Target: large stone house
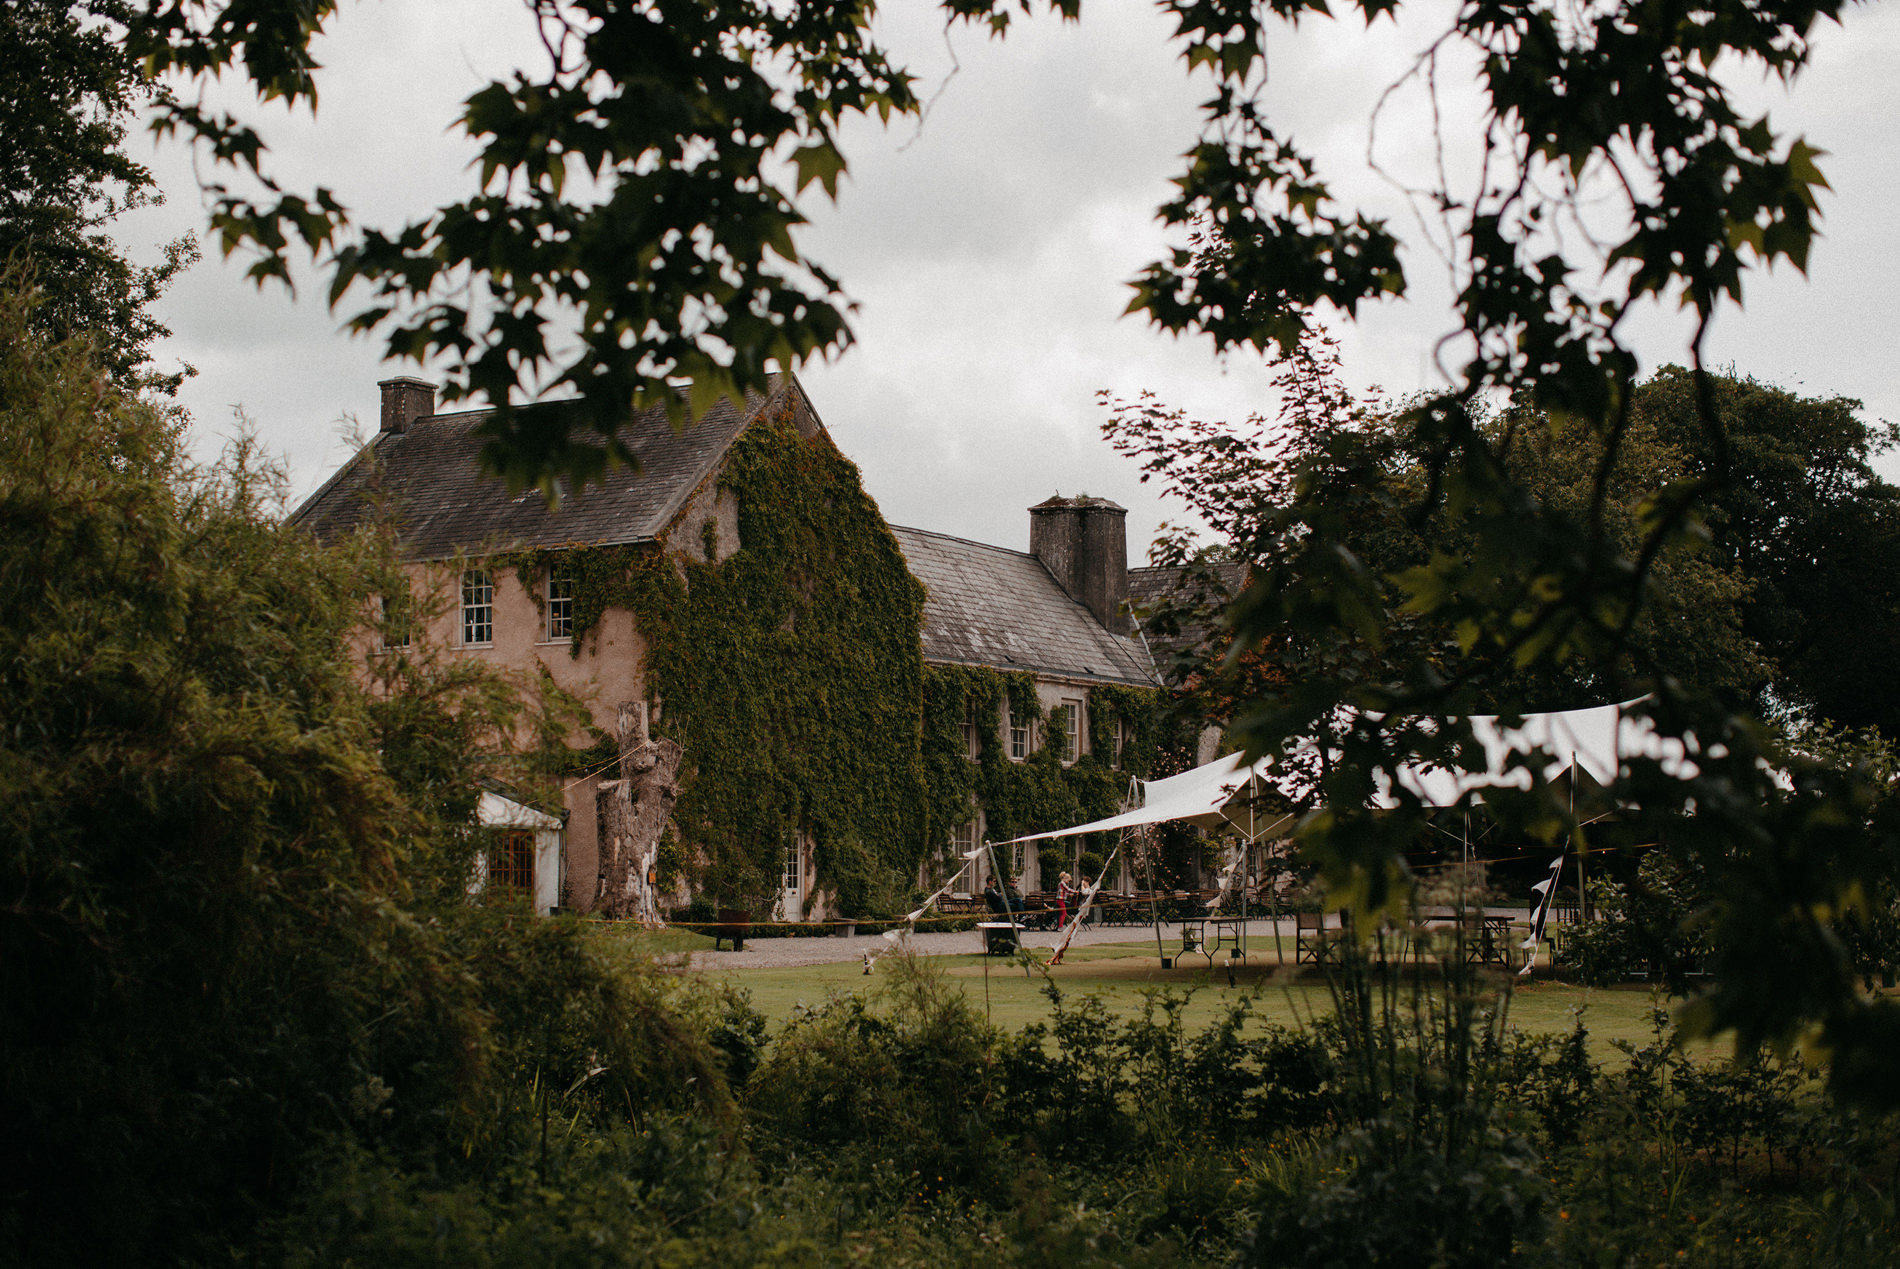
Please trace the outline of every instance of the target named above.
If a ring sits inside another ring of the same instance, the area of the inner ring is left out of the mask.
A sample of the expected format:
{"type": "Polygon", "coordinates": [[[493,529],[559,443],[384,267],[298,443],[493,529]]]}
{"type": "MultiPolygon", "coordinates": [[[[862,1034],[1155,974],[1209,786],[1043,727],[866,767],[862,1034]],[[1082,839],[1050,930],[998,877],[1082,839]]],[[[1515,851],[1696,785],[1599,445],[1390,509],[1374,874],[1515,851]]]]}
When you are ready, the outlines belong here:
{"type": "MultiPolygon", "coordinates": [[[[724,401],[682,432],[657,408],[630,418],[616,438],[639,460],[550,507],[537,491],[513,494],[478,466],[484,411],[436,414],[433,385],[406,377],[382,382],[381,428],[369,444],[290,516],[328,543],[379,520],[393,526],[421,622],[410,637],[551,685],[589,711],[595,731],[572,736],[576,767],[560,788],[565,831],[562,905],[584,911],[594,903],[598,872],[597,786],[613,776],[613,735],[622,702],[645,702],[655,731],[683,745],[679,806],[660,852],[675,901],[695,892],[765,904],[793,919],[876,905],[880,886],[922,883],[1003,818],[1014,832],[1053,826],[1030,821],[1067,812],[1046,794],[1050,773],[1088,770],[1097,804],[1117,776],[1131,695],[1155,686],[1153,666],[1126,608],[1130,589],[1123,509],[1101,498],[1053,499],[1032,508],[1028,553],[885,524],[794,376],[743,402],[724,401]],[[1002,808],[1000,787],[931,763],[927,698],[956,713],[971,770],[1041,769],[1040,800],[1002,808]]],[[[1008,863],[1038,884],[1034,854],[1008,863]]],[[[367,621],[364,656],[383,653],[367,621]]]]}

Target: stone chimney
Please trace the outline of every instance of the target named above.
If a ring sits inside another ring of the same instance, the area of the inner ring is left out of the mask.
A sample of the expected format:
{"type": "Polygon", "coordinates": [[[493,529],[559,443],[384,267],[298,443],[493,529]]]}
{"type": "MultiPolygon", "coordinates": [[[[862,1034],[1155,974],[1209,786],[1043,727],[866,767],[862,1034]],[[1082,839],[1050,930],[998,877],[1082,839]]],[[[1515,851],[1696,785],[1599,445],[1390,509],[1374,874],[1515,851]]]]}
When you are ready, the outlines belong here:
{"type": "Polygon", "coordinates": [[[410,377],[398,377],[378,382],[381,393],[381,409],[380,432],[386,434],[402,434],[417,419],[434,414],[437,385],[421,379],[410,377]]]}
{"type": "Polygon", "coordinates": [[[1123,609],[1129,595],[1125,519],[1127,510],[1109,500],[1084,496],[1066,499],[1058,495],[1029,509],[1031,516],[1030,552],[1042,562],[1069,596],[1085,606],[1106,629],[1121,636],[1132,633],[1133,623],[1123,609]]]}

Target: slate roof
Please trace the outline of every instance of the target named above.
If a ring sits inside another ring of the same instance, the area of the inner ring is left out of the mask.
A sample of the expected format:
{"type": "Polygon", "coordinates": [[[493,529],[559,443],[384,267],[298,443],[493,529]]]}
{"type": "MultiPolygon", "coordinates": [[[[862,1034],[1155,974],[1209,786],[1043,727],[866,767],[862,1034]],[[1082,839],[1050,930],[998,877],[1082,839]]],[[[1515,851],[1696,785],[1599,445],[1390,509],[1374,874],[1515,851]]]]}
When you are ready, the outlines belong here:
{"type": "MultiPolygon", "coordinates": [[[[481,473],[479,425],[493,414],[489,409],[417,418],[403,433],[383,433],[290,515],[288,523],[310,529],[321,541],[333,543],[371,515],[374,471],[380,461],[383,486],[393,497],[402,557],[408,560],[444,559],[477,547],[508,549],[556,547],[573,541],[607,545],[652,541],[705,479],[737,436],[795,381],[775,375],[766,394],[749,396],[742,409],[728,397],[680,433],[673,429],[662,406],[632,416],[617,434],[642,463],[638,473],[623,465],[608,470],[603,481],[564,498],[558,511],[550,512],[540,494],[533,489],[511,496],[503,480],[481,473]]],[[[558,402],[527,409],[560,410],[558,402]]]]}
{"type": "Polygon", "coordinates": [[[1214,563],[1197,565],[1131,568],[1128,574],[1130,604],[1142,624],[1148,643],[1158,662],[1166,669],[1175,658],[1199,654],[1219,633],[1212,619],[1212,611],[1234,599],[1245,585],[1246,567],[1237,563],[1214,563]]]}
{"type": "Polygon", "coordinates": [[[927,588],[922,650],[927,661],[1039,672],[1067,677],[1152,686],[1155,682],[1146,656],[1137,641],[1113,635],[1101,626],[1083,605],[1070,598],[1038,559],[1028,554],[917,529],[892,527],[910,570],[927,588]]]}

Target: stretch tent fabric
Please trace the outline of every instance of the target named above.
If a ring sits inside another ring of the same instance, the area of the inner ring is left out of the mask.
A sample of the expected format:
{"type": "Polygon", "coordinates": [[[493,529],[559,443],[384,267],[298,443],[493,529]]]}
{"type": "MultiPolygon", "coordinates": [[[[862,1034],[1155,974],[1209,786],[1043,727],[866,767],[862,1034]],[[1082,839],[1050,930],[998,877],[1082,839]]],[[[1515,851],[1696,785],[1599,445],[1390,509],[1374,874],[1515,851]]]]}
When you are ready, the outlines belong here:
{"type": "Polygon", "coordinates": [[[1249,766],[1243,763],[1241,754],[1233,754],[1177,775],[1153,781],[1134,781],[1142,789],[1142,806],[1111,817],[1076,826],[1010,839],[1010,844],[1080,835],[1166,822],[1185,821],[1210,830],[1233,825],[1228,813],[1237,796],[1254,778],[1264,778],[1273,761],[1265,756],[1249,766]]]}
{"type": "MultiPolygon", "coordinates": [[[[1421,764],[1409,765],[1398,771],[1397,782],[1431,808],[1456,805],[1468,792],[1481,797],[1485,787],[1529,787],[1529,769],[1507,766],[1511,755],[1541,748],[1548,757],[1543,777],[1552,781],[1574,765],[1603,786],[1615,781],[1626,758],[1643,756],[1661,759],[1666,767],[1679,772],[1690,769],[1679,742],[1657,735],[1646,720],[1630,713],[1633,701],[1579,710],[1523,715],[1515,726],[1502,726],[1498,716],[1470,716],[1472,731],[1486,753],[1485,770],[1475,771],[1421,764]]],[[[1291,802],[1300,800],[1292,778],[1274,779],[1270,756],[1248,765],[1235,753],[1177,775],[1153,781],[1138,781],[1142,806],[1096,821],[1009,840],[1013,843],[1037,841],[1181,820],[1208,829],[1235,827],[1257,841],[1290,832],[1295,816],[1282,816],[1262,827],[1248,822],[1253,800],[1245,791],[1256,782],[1270,783],[1291,802]]],[[[1375,799],[1378,806],[1397,805],[1388,788],[1375,799]]]]}
{"type": "MultiPolygon", "coordinates": [[[[1522,715],[1517,726],[1501,727],[1498,716],[1470,716],[1472,732],[1486,752],[1486,767],[1481,771],[1418,765],[1400,769],[1398,782],[1431,808],[1456,805],[1467,793],[1477,793],[1480,801],[1485,787],[1528,788],[1531,782],[1528,767],[1508,768],[1509,756],[1539,748],[1548,758],[1541,777],[1553,782],[1574,765],[1604,787],[1615,781],[1625,760],[1634,757],[1658,758],[1671,773],[1684,774],[1692,770],[1679,741],[1657,735],[1647,719],[1630,713],[1639,700],[1578,710],[1522,715]]],[[[1387,794],[1379,802],[1389,807],[1395,801],[1387,794]]]]}

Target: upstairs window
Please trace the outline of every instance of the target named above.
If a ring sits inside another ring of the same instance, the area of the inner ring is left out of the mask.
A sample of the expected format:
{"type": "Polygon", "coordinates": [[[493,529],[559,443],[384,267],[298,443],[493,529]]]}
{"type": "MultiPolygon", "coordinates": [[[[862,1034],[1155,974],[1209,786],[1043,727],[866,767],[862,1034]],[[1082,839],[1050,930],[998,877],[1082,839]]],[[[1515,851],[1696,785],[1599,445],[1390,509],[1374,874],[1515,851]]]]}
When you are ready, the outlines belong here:
{"type": "Polygon", "coordinates": [[[1009,757],[1013,760],[1024,760],[1029,756],[1030,733],[1029,720],[1025,718],[1018,718],[1012,709],[1009,724],[1009,757]]]}
{"type": "Polygon", "coordinates": [[[981,728],[979,707],[975,699],[966,699],[966,708],[963,729],[967,756],[974,760],[980,756],[981,728]]]}
{"type": "Polygon", "coordinates": [[[380,641],[383,649],[394,650],[407,649],[410,645],[410,601],[407,592],[378,596],[377,600],[380,641]]]}
{"type": "Polygon", "coordinates": [[[549,566],[546,595],[547,637],[549,641],[571,640],[573,633],[573,618],[575,585],[572,571],[565,562],[557,562],[549,566]]]}
{"type": "Polygon", "coordinates": [[[1062,702],[1063,716],[1063,745],[1062,762],[1074,763],[1080,755],[1080,733],[1082,713],[1082,701],[1078,699],[1066,699],[1062,702]]]}
{"type": "Polygon", "coordinates": [[[466,569],[462,575],[461,596],[461,641],[463,645],[485,645],[493,643],[493,581],[491,572],[484,568],[466,569]]]}

